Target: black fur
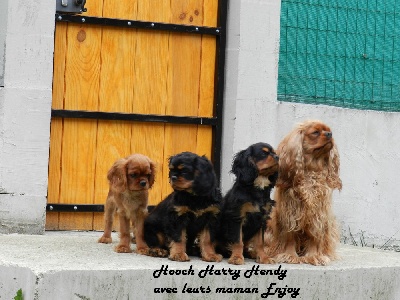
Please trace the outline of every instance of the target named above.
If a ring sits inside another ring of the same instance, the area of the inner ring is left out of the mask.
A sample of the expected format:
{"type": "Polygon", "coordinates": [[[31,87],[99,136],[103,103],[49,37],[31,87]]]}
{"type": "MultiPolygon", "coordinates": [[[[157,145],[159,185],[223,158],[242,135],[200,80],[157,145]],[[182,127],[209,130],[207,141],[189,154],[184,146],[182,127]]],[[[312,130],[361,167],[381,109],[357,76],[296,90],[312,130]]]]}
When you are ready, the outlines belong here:
{"type": "MultiPolygon", "coordinates": [[[[228,246],[242,242],[244,245],[251,240],[260,229],[265,230],[270,211],[274,203],[270,196],[272,188],[274,187],[278,173],[278,157],[275,153],[274,149],[267,143],[256,143],[237,153],[234,157],[232,165],[232,173],[237,177],[232,187],[223,198],[220,216],[220,230],[218,236],[220,246],[219,251],[228,256],[230,252],[228,246]],[[266,186],[257,186],[256,180],[260,175],[265,176],[271,182],[266,186]],[[271,165],[270,170],[259,170],[256,164],[264,161],[271,165]],[[245,204],[252,207],[258,208],[258,212],[249,212],[243,213],[245,204]],[[240,232],[242,229],[242,241],[240,241],[240,232]]],[[[244,251],[249,250],[245,248],[244,251]]]]}
{"type": "Polygon", "coordinates": [[[221,200],[221,194],[217,186],[217,179],[211,162],[204,156],[199,156],[190,152],[184,152],[169,158],[169,179],[174,191],[153,209],[144,222],[144,235],[147,245],[151,248],[162,248],[168,250],[169,246],[171,242],[181,242],[182,231],[186,228],[187,240],[186,246],[188,251],[192,248],[199,233],[205,229],[209,230],[212,243],[215,239],[218,219],[219,207],[221,200]],[[174,183],[180,180],[185,183],[190,183],[187,189],[182,190],[178,187],[174,187],[174,183]],[[213,211],[204,212],[204,210],[213,206],[213,211]],[[163,237],[162,241],[159,239],[160,233],[163,237]],[[179,210],[182,214],[177,214],[179,210]]]}

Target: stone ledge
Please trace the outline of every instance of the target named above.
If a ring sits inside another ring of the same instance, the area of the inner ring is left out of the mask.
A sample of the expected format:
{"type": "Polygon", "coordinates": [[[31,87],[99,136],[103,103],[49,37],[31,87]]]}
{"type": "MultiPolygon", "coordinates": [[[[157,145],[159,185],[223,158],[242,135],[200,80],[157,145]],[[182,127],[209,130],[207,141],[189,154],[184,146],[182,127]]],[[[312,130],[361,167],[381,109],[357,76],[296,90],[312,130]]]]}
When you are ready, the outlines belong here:
{"type": "Polygon", "coordinates": [[[308,265],[260,265],[251,260],[246,260],[245,265],[235,266],[228,264],[226,258],[220,263],[208,263],[194,257],[188,262],[180,263],[161,258],[152,258],[135,254],[117,254],[112,250],[117,240],[117,234],[113,235],[114,241],[113,245],[98,244],[96,239],[102,235],[98,232],[46,232],[46,235],[0,235],[0,299],[13,299],[19,289],[22,289],[25,300],[35,299],[89,299],[93,300],[126,299],[272,299],[339,299],[343,300],[370,299],[400,299],[400,254],[367,248],[361,248],[343,245],[339,247],[340,260],[328,266],[320,267],[308,265]],[[162,266],[181,274],[157,276],[162,266]],[[200,293],[188,293],[196,290],[200,293]],[[275,295],[267,295],[268,291],[275,295]]]}

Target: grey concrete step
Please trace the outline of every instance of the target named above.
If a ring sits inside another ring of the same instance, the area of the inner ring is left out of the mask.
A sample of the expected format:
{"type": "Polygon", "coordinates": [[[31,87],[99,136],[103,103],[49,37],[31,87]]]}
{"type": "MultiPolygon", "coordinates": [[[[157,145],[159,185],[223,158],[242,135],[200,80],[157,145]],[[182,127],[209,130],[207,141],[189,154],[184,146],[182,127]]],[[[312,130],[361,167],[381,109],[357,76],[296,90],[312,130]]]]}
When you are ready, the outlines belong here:
{"type": "Polygon", "coordinates": [[[189,262],[174,262],[164,258],[153,258],[135,254],[119,254],[112,251],[119,238],[114,234],[114,244],[97,244],[97,238],[101,236],[101,232],[46,232],[46,235],[0,235],[0,299],[13,299],[21,288],[25,300],[36,299],[85,299],[97,300],[122,299],[282,299],[375,299],[380,300],[391,299],[395,300],[400,299],[400,253],[341,245],[338,250],[342,259],[327,266],[295,265],[284,264],[270,265],[260,265],[249,259],[243,266],[235,266],[228,264],[226,259],[219,263],[207,263],[193,256],[189,262]]]}

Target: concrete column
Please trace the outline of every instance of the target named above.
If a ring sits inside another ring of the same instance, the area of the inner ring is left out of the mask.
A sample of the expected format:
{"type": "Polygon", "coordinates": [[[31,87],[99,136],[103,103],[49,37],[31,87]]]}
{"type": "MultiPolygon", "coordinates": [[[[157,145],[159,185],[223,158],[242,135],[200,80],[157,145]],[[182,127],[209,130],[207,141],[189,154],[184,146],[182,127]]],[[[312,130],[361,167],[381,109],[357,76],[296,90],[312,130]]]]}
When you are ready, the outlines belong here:
{"type": "Polygon", "coordinates": [[[44,232],[47,185],[52,87],[53,65],[55,0],[1,0],[0,5],[0,68],[0,80],[3,79],[0,85],[0,233],[16,233],[40,234],[44,232]]]}

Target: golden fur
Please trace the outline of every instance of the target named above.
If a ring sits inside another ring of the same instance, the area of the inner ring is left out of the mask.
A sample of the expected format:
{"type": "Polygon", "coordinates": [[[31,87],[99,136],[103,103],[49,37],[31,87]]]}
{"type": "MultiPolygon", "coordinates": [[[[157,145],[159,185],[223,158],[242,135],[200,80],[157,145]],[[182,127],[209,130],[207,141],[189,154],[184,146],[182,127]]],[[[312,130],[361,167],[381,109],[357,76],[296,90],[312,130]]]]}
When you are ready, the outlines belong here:
{"type": "Polygon", "coordinates": [[[337,259],[336,246],[339,240],[339,230],[332,209],[332,190],[342,188],[342,183],[339,177],[339,154],[329,127],[320,121],[305,121],[299,125],[282,140],[278,147],[277,152],[280,158],[279,163],[279,173],[275,191],[275,206],[272,211],[268,226],[268,231],[265,237],[267,247],[266,251],[273,261],[279,263],[307,263],[315,265],[326,265],[331,261],[337,259]]]}
{"type": "Polygon", "coordinates": [[[144,240],[143,233],[143,228],[144,220],[147,215],[148,194],[148,190],[153,186],[155,178],[155,165],[147,156],[140,154],[133,154],[128,157],[117,160],[109,170],[107,176],[109,183],[109,191],[105,206],[105,226],[104,233],[98,241],[100,243],[112,243],[111,233],[114,215],[116,211],[119,217],[120,231],[120,243],[115,247],[115,251],[121,253],[128,253],[132,252],[130,245],[131,240],[130,231],[130,223],[132,226],[136,240],[136,252],[142,254],[146,252],[148,248],[144,240]]]}

